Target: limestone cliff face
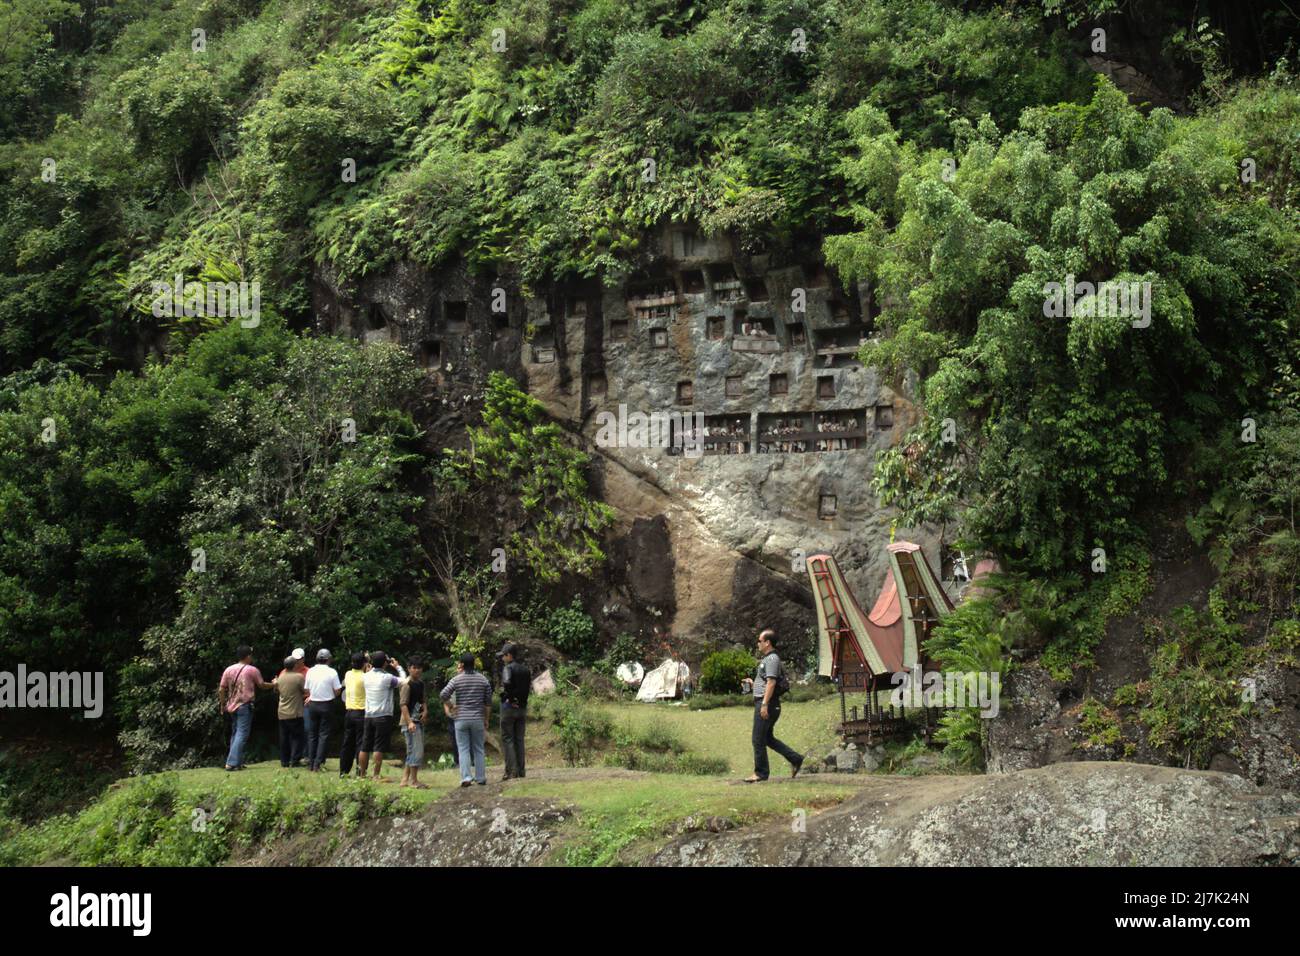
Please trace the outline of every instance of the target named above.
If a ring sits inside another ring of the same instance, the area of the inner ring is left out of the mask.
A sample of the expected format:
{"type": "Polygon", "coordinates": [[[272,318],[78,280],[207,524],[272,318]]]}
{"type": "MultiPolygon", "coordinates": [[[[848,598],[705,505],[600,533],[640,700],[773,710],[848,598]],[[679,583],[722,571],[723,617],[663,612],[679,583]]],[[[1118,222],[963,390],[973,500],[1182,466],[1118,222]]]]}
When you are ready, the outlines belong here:
{"type": "Polygon", "coordinates": [[[962,777],[872,778],[861,794],[833,809],[808,818],[806,830],[796,831],[787,820],[764,827],[683,836],[651,857],[650,865],[703,866],[1189,866],[1294,865],[1300,855],[1300,801],[1293,795],[1261,789],[1235,775],[1129,764],[1071,763],[1012,773],[962,777]]]}
{"type": "MultiPolygon", "coordinates": [[[[432,272],[407,264],[353,288],[341,288],[326,271],[318,277],[315,308],[321,331],[372,341],[392,341],[409,348],[427,368],[436,397],[435,440],[450,440],[471,419],[489,370],[501,369],[516,376],[594,457],[593,483],[619,514],[602,589],[589,603],[606,628],[666,634],[676,646],[705,635],[749,641],[755,628],[776,625],[803,651],[815,624],[801,558],[822,549],[834,552],[863,603],[872,600],[886,572],[884,552],[894,522],[869,489],[875,456],[902,436],[919,415],[901,382],[888,382],[853,358],[860,343],[872,334],[879,309],[866,286],[845,290],[814,251],[756,255],[743,252],[726,237],[708,238],[674,225],[648,238],[639,270],[615,285],[573,284],[524,291],[511,276],[476,277],[455,266],[432,272]]],[[[897,536],[921,542],[933,567],[943,563],[936,529],[896,528],[897,536]]]]}

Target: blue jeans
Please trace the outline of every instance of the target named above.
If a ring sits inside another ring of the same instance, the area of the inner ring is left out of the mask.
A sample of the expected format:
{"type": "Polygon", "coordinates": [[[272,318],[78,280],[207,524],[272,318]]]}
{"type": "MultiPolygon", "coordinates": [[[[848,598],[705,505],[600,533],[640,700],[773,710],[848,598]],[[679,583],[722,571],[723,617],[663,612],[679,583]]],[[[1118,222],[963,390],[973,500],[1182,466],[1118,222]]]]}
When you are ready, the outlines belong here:
{"type": "Polygon", "coordinates": [[[401,726],[406,748],[404,766],[418,768],[423,765],[424,749],[424,734],[422,726],[417,719],[415,723],[416,729],[412,731],[408,730],[405,723],[401,726]]]}
{"type": "Polygon", "coordinates": [[[325,764],[329,734],[329,724],[333,702],[308,701],[304,711],[307,740],[307,757],[310,769],[317,770],[325,764]]]}
{"type": "Polygon", "coordinates": [[[250,735],[253,712],[253,704],[249,702],[239,707],[231,714],[233,731],[231,739],[230,749],[225,764],[229,767],[242,767],[244,749],[250,735]]]}
{"type": "Polygon", "coordinates": [[[475,782],[486,783],[485,749],[485,726],[483,719],[456,719],[455,730],[461,776],[462,781],[471,780],[471,767],[473,768],[475,782]]]}

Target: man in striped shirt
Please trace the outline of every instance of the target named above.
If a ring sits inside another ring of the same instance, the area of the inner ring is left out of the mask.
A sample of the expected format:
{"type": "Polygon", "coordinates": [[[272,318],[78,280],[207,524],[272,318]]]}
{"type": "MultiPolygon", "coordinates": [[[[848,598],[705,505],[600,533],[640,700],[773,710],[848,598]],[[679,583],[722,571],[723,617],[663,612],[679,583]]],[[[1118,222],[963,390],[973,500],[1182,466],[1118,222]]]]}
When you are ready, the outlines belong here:
{"type": "Polygon", "coordinates": [[[466,787],[472,783],[486,785],[485,746],[485,733],[490,713],[492,689],[488,679],[476,669],[475,654],[466,652],[460,659],[462,670],[445,685],[440,694],[447,716],[454,720],[461,775],[461,786],[466,787]],[[454,705],[448,702],[454,693],[456,700],[454,705]],[[471,782],[471,765],[474,773],[471,782]]]}

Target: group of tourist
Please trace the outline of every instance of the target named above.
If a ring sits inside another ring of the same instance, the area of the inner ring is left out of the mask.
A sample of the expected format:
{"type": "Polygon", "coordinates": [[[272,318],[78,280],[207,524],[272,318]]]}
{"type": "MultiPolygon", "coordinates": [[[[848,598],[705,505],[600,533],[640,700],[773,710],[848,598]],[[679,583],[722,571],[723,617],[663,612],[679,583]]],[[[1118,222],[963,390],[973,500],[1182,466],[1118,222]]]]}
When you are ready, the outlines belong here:
{"type": "MultiPolygon", "coordinates": [[[[340,698],[343,704],[343,731],[339,759],[339,777],[363,777],[369,769],[378,781],[396,724],[406,743],[401,786],[425,789],[417,777],[424,761],[425,730],[430,719],[423,661],[411,660],[407,668],[381,651],[351,655],[351,668],[340,678],[327,648],[318,650],[314,667],[306,667],[304,649],[296,648],[273,680],[267,682],[252,661],[253,648],[243,645],[236,650],[237,661],[222,672],[217,698],[231,725],[229,752],[224,765],[227,771],[242,770],[258,690],[276,691],[281,766],[304,767],[311,773],[324,771],[331,732],[340,698]]],[[[460,768],[461,786],[486,783],[485,744],[494,693],[491,681],[479,670],[475,655],[466,652],[456,663],[456,674],[440,689],[439,698],[449,722],[451,749],[460,768]]],[[[516,644],[507,642],[496,657],[502,662],[500,687],[501,733],[506,779],[525,776],[524,735],[531,675],[516,644]]]]}
{"type": "MultiPolygon", "coordinates": [[[[351,667],[340,680],[327,649],[318,650],[314,667],[306,668],[304,650],[296,648],[274,680],[267,682],[252,662],[253,648],[241,645],[236,652],[238,660],[222,673],[217,698],[231,721],[231,742],[224,769],[242,771],[257,690],[277,691],[281,766],[300,767],[305,758],[309,772],[321,772],[325,767],[331,725],[337,701],[342,698],[345,711],[338,775],[349,779],[355,759],[357,778],[364,778],[369,767],[377,781],[396,721],[406,744],[401,786],[426,789],[417,777],[424,760],[424,735],[429,713],[422,661],[411,660],[407,669],[381,651],[352,654],[351,667]]],[[[478,670],[475,655],[466,652],[456,663],[456,672],[441,689],[438,697],[450,722],[452,749],[459,765],[462,787],[486,784],[485,743],[492,707],[493,683],[478,670]]],[[[745,678],[741,687],[754,698],[753,730],[754,772],[745,782],[766,781],[770,772],[767,749],[774,749],[791,763],[793,777],[799,773],[804,758],[775,737],[774,729],[781,712],[781,699],[789,686],[776,646],[776,633],[769,628],[758,635],[756,646],[759,658],[753,678],[745,678]]],[[[532,681],[519,646],[508,641],[497,655],[502,664],[499,693],[501,740],[506,780],[525,777],[524,741],[527,703],[532,681]]]]}

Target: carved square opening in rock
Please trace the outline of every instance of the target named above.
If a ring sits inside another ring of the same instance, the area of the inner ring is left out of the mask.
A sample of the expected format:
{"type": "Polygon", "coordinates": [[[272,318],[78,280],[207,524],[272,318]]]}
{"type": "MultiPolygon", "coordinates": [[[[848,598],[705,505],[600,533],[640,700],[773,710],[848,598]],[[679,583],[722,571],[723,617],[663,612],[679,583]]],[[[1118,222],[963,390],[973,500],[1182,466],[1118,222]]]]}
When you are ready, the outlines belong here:
{"type": "Polygon", "coordinates": [[[803,323],[795,322],[787,325],[791,347],[800,348],[805,347],[807,339],[806,329],[803,323]]]}
{"type": "Polygon", "coordinates": [[[378,331],[384,329],[387,325],[387,317],[381,304],[376,302],[370,304],[367,310],[366,315],[367,326],[370,331],[378,331]]]}
{"type": "Polygon", "coordinates": [[[709,274],[715,283],[724,283],[736,281],[737,277],[735,270],[732,264],[728,262],[710,264],[708,267],[709,274]]]}
{"type": "Polygon", "coordinates": [[[751,278],[744,281],[747,298],[752,302],[763,302],[768,301],[769,295],[764,278],[751,278]]]}
{"type": "Polygon", "coordinates": [[[775,333],[775,321],[769,317],[750,317],[747,311],[743,309],[736,309],[733,315],[733,331],[736,335],[754,337],[773,337],[775,333]]]}
{"type": "Polygon", "coordinates": [[[628,339],[629,325],[628,320],[611,320],[609,337],[611,342],[624,342],[628,339]]]}
{"type": "Polygon", "coordinates": [[[508,313],[504,312],[495,312],[493,315],[493,325],[495,334],[499,336],[508,332],[510,328],[510,322],[508,313]]]}
{"type": "Polygon", "coordinates": [[[803,272],[806,285],[810,287],[827,287],[830,283],[830,276],[822,263],[808,263],[803,265],[803,272]]]}
{"type": "Polygon", "coordinates": [[[818,376],[817,381],[817,397],[823,399],[835,398],[836,394],[836,384],[834,376],[818,376]]]}
{"type": "Polygon", "coordinates": [[[441,364],[441,342],[434,340],[426,340],[420,344],[419,354],[421,365],[427,369],[438,368],[441,364]]]}
{"type": "Polygon", "coordinates": [[[683,270],[680,274],[683,291],[689,294],[698,294],[706,291],[706,286],[703,271],[698,269],[693,269],[689,270],[683,270]]]}
{"type": "Polygon", "coordinates": [[[681,381],[676,384],[677,404],[688,405],[693,403],[693,394],[694,386],[692,381],[681,381]]]}
{"type": "Polygon", "coordinates": [[[608,388],[606,375],[602,372],[588,374],[588,392],[590,397],[595,398],[604,397],[607,393],[608,388]]]}
{"type": "Polygon", "coordinates": [[[652,328],[650,331],[650,343],[652,348],[666,348],[668,345],[668,332],[666,328],[652,328]]]}
{"type": "Polygon", "coordinates": [[[776,412],[758,414],[758,443],[757,450],[760,454],[767,453],[803,453],[811,450],[814,433],[812,412],[776,412]]]}
{"type": "Polygon", "coordinates": [[[451,332],[464,332],[467,328],[467,303],[463,301],[449,301],[444,303],[444,313],[447,330],[451,332]]]}
{"type": "Polygon", "coordinates": [[[789,383],[787,374],[783,373],[774,373],[769,376],[769,395],[775,396],[788,394],[789,383]]]}
{"type": "Polygon", "coordinates": [[[882,430],[891,429],[894,424],[894,410],[892,405],[877,405],[874,411],[875,427],[882,430]]]}
{"type": "Polygon", "coordinates": [[[729,398],[741,397],[743,394],[743,387],[744,377],[741,375],[726,376],[725,385],[725,396],[729,398]]]}
{"type": "Polygon", "coordinates": [[[820,494],[818,514],[819,518],[826,519],[834,518],[837,513],[837,496],[833,494],[824,494],[820,494]]]}
{"type": "Polygon", "coordinates": [[[817,412],[814,417],[814,427],[818,435],[815,450],[819,452],[847,451],[861,448],[866,435],[867,416],[865,408],[817,412]]]}
{"type": "Polygon", "coordinates": [[[707,337],[711,340],[722,340],[725,336],[725,317],[721,316],[708,316],[706,323],[707,337]]]}

